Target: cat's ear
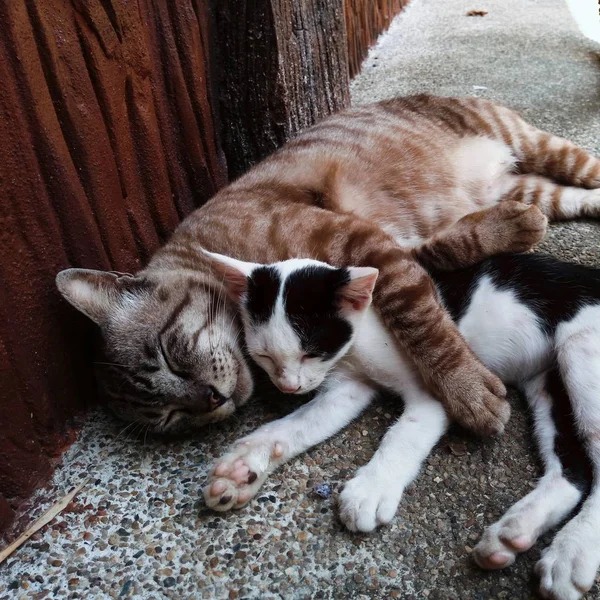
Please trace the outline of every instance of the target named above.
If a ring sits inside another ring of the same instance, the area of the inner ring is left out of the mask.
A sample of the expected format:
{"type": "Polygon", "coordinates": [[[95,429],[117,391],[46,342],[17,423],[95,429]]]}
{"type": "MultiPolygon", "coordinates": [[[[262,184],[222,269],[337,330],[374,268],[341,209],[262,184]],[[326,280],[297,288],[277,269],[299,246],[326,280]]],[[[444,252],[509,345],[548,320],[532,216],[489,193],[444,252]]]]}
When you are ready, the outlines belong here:
{"type": "Polygon", "coordinates": [[[352,267],[347,270],[350,276],[350,281],[342,286],[338,293],[338,302],[341,309],[347,311],[359,312],[363,311],[371,304],[372,294],[378,275],[378,269],[369,267],[352,267]]]}
{"type": "Polygon", "coordinates": [[[203,252],[210,260],[211,265],[216,274],[220,277],[228,295],[234,302],[239,303],[242,297],[247,290],[248,282],[248,278],[254,269],[259,266],[257,264],[238,260],[227,256],[202,250],[203,252]]]}
{"type": "Polygon", "coordinates": [[[133,276],[121,273],[81,269],[68,269],[59,272],[56,278],[56,284],[59,291],[69,303],[98,324],[104,323],[115,310],[120,300],[120,295],[129,282],[137,281],[133,276]]]}

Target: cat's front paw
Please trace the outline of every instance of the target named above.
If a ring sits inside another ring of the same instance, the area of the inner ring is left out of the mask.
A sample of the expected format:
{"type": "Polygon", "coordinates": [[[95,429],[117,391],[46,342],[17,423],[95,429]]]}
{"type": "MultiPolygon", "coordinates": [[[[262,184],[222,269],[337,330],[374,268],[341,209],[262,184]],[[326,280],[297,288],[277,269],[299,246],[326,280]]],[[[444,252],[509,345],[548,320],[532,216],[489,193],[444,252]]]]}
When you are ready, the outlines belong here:
{"type": "Polygon", "coordinates": [[[243,507],[250,499],[254,497],[270,473],[281,460],[284,454],[284,446],[271,438],[250,436],[239,441],[230,452],[219,460],[212,469],[207,483],[204,489],[204,497],[207,505],[217,511],[226,511],[243,507]]]}
{"type": "Polygon", "coordinates": [[[506,389],[502,382],[472,355],[465,356],[462,362],[455,370],[448,373],[445,378],[439,396],[450,417],[464,427],[482,435],[499,435],[504,432],[504,428],[510,417],[510,405],[505,399],[506,389]]]}
{"type": "Polygon", "coordinates": [[[380,473],[366,465],[359,470],[354,478],[346,484],[339,498],[339,516],[344,525],[351,531],[369,532],[375,529],[380,525],[388,524],[394,517],[401,499],[403,490],[396,486],[380,473]]]}
{"type": "Polygon", "coordinates": [[[593,586],[600,563],[600,549],[583,535],[576,536],[568,535],[562,535],[560,531],[553,543],[544,553],[541,559],[536,566],[536,573],[540,578],[540,595],[544,598],[551,600],[580,600],[593,586]]]}

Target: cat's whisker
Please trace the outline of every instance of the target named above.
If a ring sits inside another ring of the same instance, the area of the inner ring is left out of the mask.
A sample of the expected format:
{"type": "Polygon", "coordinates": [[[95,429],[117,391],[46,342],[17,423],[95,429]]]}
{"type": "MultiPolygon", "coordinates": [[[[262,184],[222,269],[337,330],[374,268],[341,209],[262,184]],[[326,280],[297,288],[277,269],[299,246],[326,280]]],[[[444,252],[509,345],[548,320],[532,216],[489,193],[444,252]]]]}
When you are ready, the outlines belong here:
{"type": "Polygon", "coordinates": [[[120,437],[122,435],[129,429],[134,425],[139,422],[140,419],[136,419],[136,420],[130,423],[121,429],[117,435],[112,441],[113,443],[117,441],[120,437]]]}
{"type": "Polygon", "coordinates": [[[152,423],[148,423],[146,429],[144,433],[143,447],[145,450],[146,444],[146,439],[151,426],[152,426],[152,423]]]}
{"type": "Polygon", "coordinates": [[[135,366],[131,365],[122,364],[109,362],[95,361],[92,363],[95,365],[104,366],[117,367],[121,368],[130,369],[135,368],[135,366]]]}

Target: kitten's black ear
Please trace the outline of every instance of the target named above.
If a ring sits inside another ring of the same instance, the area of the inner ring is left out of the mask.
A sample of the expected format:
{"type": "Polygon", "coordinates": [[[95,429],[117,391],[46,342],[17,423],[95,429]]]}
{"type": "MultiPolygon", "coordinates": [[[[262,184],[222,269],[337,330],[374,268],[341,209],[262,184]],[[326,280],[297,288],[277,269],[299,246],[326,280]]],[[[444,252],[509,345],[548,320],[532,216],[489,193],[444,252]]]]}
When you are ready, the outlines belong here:
{"type": "Polygon", "coordinates": [[[359,312],[364,310],[371,304],[372,294],[378,275],[378,269],[369,267],[352,267],[347,270],[350,276],[350,281],[342,286],[338,293],[338,302],[341,310],[359,312]]]}
{"type": "Polygon", "coordinates": [[[135,278],[130,275],[110,272],[82,269],[69,269],[59,272],[56,278],[56,284],[59,291],[67,301],[84,314],[98,324],[105,322],[114,311],[120,299],[121,292],[127,287],[130,282],[134,282],[135,278]]]}

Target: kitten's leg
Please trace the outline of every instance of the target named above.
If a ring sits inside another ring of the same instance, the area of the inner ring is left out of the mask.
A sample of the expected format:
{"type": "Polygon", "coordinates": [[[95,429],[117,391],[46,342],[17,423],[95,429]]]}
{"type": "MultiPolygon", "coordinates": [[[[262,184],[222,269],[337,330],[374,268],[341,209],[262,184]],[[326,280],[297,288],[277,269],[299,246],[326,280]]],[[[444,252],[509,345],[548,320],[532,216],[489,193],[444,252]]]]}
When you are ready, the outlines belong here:
{"type": "Polygon", "coordinates": [[[600,378],[600,306],[589,306],[580,310],[576,317],[557,328],[556,337],[560,370],[570,399],[578,433],[584,443],[593,467],[593,481],[591,491],[578,514],[562,528],[537,565],[536,570],[540,577],[540,591],[544,597],[562,600],[577,600],[592,587],[600,564],[600,378]]]}
{"type": "Polygon", "coordinates": [[[487,528],[475,549],[473,555],[475,562],[484,569],[499,569],[511,565],[515,560],[516,556],[532,547],[540,536],[558,523],[575,508],[582,496],[581,491],[564,476],[560,460],[555,451],[555,440],[557,433],[552,414],[552,399],[545,390],[546,375],[544,374],[529,382],[525,387],[525,393],[533,414],[535,426],[535,435],[545,467],[545,473],[538,483],[535,489],[510,508],[499,521],[487,528]]]}
{"type": "Polygon", "coordinates": [[[527,251],[544,238],[547,227],[547,219],[537,207],[526,205],[520,202],[506,202],[495,204],[489,208],[466,215],[449,228],[429,239],[422,245],[413,249],[414,256],[423,265],[428,268],[447,270],[461,269],[478,263],[491,256],[503,253],[527,251]]]}
{"type": "Polygon", "coordinates": [[[593,586],[600,563],[600,441],[590,444],[596,468],[595,481],[590,494],[584,503],[579,513],[561,529],[536,566],[536,572],[540,578],[540,591],[542,596],[554,600],[578,600],[593,586]]]}
{"type": "Polygon", "coordinates": [[[326,389],[318,394],[314,399],[284,418],[265,425],[236,443],[227,455],[221,458],[212,469],[204,494],[207,505],[219,512],[242,507],[255,495],[270,473],[285,462],[328,438],[343,428],[358,415],[371,401],[375,393],[372,387],[334,373],[326,384],[326,389]]]}
{"type": "Polygon", "coordinates": [[[378,449],[369,463],[358,470],[354,478],[346,484],[339,498],[341,521],[352,531],[372,531],[379,525],[388,523],[393,519],[405,489],[415,478],[419,472],[423,462],[447,428],[449,420],[441,404],[419,387],[415,387],[414,391],[403,390],[406,406],[403,414],[395,425],[390,428],[384,437],[378,449]]]}
{"type": "Polygon", "coordinates": [[[502,176],[490,192],[493,198],[508,201],[514,201],[538,207],[546,217],[552,221],[561,220],[567,220],[579,217],[600,217],[600,189],[586,189],[559,185],[545,178],[533,175],[522,175],[508,174],[502,176]]]}

